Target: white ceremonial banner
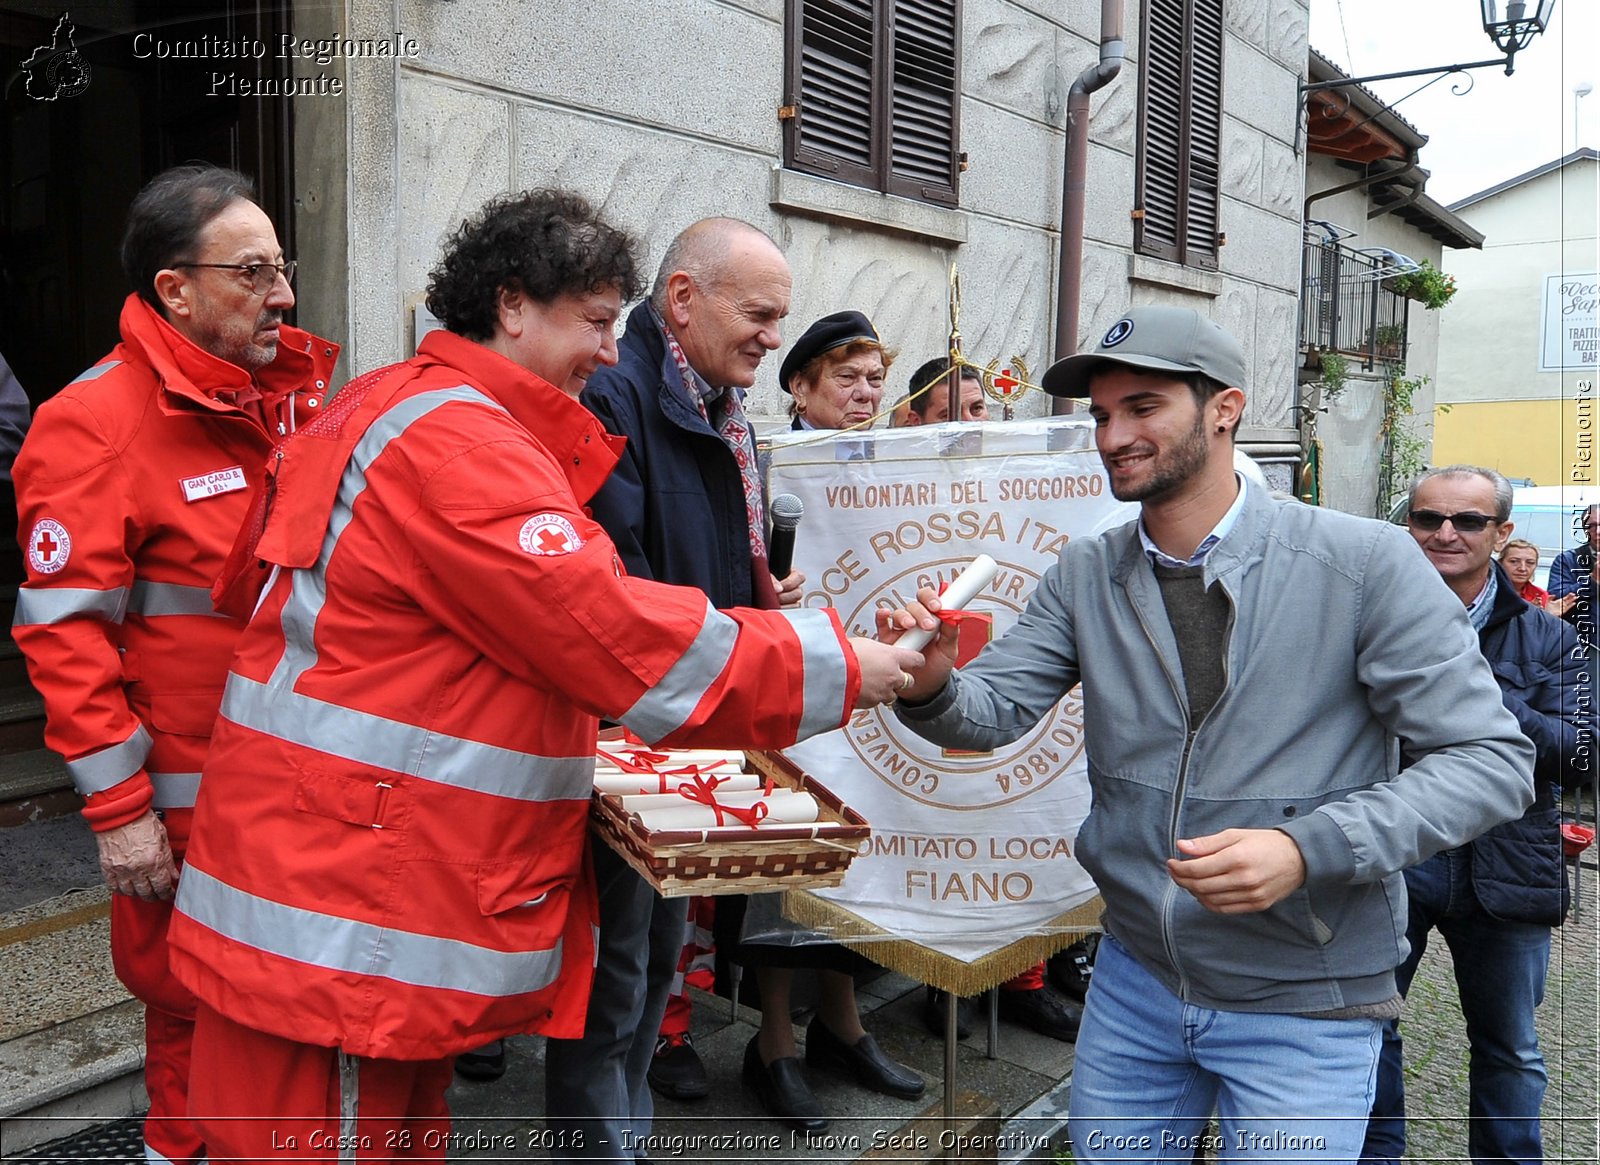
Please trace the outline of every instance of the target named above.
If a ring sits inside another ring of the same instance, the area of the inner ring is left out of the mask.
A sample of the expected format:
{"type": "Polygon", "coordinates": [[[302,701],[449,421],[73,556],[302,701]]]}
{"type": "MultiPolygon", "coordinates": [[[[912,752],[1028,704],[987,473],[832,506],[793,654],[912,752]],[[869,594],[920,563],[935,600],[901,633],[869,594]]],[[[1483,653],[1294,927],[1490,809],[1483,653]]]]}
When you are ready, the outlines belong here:
{"type": "MultiPolygon", "coordinates": [[[[1062,927],[1093,924],[1095,888],[1073,856],[1076,834],[1089,806],[1079,693],[1076,689],[1038,725],[1008,747],[980,754],[942,750],[911,733],[885,708],[856,713],[849,726],[785,751],[866,817],[874,832],[840,887],[816,892],[845,921],[820,928],[839,937],[900,939],[965,964],[990,963],[996,983],[1067,941],[1062,927]],[[1031,936],[1029,951],[1007,959],[996,954],[1031,936]]],[[[980,553],[994,557],[1000,569],[968,610],[991,615],[995,637],[1014,624],[1036,584],[1070,539],[1088,536],[1130,519],[1137,510],[1112,499],[1087,418],[1066,417],[1035,421],[927,426],[856,434],[791,433],[770,440],[769,496],[791,492],[803,500],[806,513],[797,533],[795,565],[807,575],[804,605],[836,607],[849,634],[874,635],[874,609],[911,599],[919,587],[948,582],[980,553]]],[[[940,960],[892,958],[870,945],[874,959],[955,991],[976,988],[940,960]]],[[[797,894],[790,913],[815,926],[820,912],[797,894]]]]}

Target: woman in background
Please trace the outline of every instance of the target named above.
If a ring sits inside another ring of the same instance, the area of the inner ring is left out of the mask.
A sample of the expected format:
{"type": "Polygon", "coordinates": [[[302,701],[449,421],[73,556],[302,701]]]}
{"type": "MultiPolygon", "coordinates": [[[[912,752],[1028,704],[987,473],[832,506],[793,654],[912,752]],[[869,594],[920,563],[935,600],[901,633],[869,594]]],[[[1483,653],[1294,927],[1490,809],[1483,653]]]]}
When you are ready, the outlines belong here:
{"type": "Polygon", "coordinates": [[[1559,616],[1570,603],[1569,597],[1556,601],[1556,609],[1552,609],[1552,601],[1547,591],[1531,582],[1541,557],[1538,548],[1526,540],[1514,539],[1507,542],[1499,554],[1500,563],[1521,597],[1528,602],[1559,616]]]}

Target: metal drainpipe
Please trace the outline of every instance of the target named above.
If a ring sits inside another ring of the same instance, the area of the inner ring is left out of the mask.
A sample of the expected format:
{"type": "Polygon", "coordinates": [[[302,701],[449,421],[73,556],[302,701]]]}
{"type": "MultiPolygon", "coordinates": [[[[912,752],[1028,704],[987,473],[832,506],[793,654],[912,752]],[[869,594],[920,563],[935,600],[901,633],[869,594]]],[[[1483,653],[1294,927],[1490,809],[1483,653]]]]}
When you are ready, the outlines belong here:
{"type": "MultiPolygon", "coordinates": [[[[1066,142],[1059,264],[1055,351],[1054,358],[1058,360],[1076,352],[1080,319],[1087,154],[1090,124],[1090,94],[1106,86],[1120,73],[1125,56],[1123,0],[1102,0],[1099,61],[1079,75],[1070,90],[1067,106],[1066,142]]],[[[1064,398],[1053,398],[1052,413],[1058,415],[1070,412],[1072,403],[1064,398]]]]}

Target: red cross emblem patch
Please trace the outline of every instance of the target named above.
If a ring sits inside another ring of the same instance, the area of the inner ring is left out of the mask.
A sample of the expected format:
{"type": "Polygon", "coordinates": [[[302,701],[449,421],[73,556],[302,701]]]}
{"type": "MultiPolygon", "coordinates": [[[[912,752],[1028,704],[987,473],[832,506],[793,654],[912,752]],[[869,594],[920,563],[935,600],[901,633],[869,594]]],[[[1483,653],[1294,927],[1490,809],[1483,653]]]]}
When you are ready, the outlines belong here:
{"type": "Polygon", "coordinates": [[[541,513],[529,518],[523,525],[519,533],[519,546],[528,553],[543,556],[568,554],[581,548],[585,543],[571,522],[564,516],[553,513],[541,513]]]}
{"type": "Polygon", "coordinates": [[[45,518],[36,522],[27,545],[27,557],[30,568],[37,574],[53,574],[64,568],[69,558],[71,547],[71,538],[64,526],[54,519],[45,518]]]}

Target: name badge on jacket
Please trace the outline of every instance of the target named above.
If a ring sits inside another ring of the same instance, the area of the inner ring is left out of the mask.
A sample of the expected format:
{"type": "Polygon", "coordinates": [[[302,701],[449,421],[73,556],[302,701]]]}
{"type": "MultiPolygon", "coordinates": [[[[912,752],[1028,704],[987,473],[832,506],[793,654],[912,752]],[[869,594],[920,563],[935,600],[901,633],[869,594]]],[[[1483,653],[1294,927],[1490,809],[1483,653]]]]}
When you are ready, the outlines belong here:
{"type": "Polygon", "coordinates": [[[249,485],[241,465],[183,479],[181,483],[186,502],[191,503],[222,494],[249,489],[249,485]]]}

